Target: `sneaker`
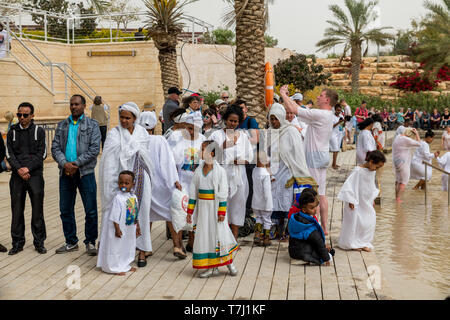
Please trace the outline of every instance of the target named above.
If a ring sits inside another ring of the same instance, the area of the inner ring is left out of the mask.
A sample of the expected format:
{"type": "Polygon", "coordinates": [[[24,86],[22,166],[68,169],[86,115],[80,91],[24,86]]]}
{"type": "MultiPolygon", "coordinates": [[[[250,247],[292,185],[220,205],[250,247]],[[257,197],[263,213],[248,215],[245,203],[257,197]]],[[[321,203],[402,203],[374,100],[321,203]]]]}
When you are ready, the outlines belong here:
{"type": "Polygon", "coordinates": [[[57,249],[55,251],[56,254],[60,254],[70,252],[77,251],[79,249],[78,244],[72,245],[65,243],[64,245],[57,249]]]}
{"type": "Polygon", "coordinates": [[[212,276],[214,276],[219,274],[219,272],[218,268],[211,268],[213,269],[208,269],[199,275],[200,278],[208,278],[212,276]]]}
{"type": "Polygon", "coordinates": [[[86,245],[86,253],[90,256],[96,256],[97,254],[97,250],[93,244],[89,243],[87,244],[86,245]]]}
{"type": "Polygon", "coordinates": [[[227,267],[229,271],[231,276],[235,276],[239,273],[238,272],[236,268],[232,262],[231,264],[227,265],[227,267]]]}

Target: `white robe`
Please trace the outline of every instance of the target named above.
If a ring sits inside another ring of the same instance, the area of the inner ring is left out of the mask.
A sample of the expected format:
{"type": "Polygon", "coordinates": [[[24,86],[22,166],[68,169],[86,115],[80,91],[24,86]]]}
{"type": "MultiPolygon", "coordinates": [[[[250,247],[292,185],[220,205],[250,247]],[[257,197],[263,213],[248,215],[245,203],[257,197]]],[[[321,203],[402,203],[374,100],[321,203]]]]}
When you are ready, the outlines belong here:
{"type": "Polygon", "coordinates": [[[128,272],[131,268],[131,263],[135,260],[136,236],[136,224],[126,225],[127,211],[135,209],[128,201],[134,199],[137,205],[137,197],[128,192],[122,192],[117,190],[117,193],[113,200],[109,210],[104,213],[101,229],[101,235],[98,254],[97,266],[107,273],[115,273],[128,272]],[[114,223],[118,224],[122,233],[120,238],[115,236],[115,230],[114,223]]]}
{"type": "Polygon", "coordinates": [[[105,215],[112,203],[114,192],[117,188],[118,175],[121,171],[126,170],[134,171],[137,157],[141,165],[146,167],[148,171],[144,170],[144,175],[142,193],[139,206],[140,216],[140,226],[142,235],[136,240],[136,245],[139,250],[150,252],[152,249],[150,230],[150,208],[152,196],[152,176],[154,171],[150,154],[148,149],[149,137],[148,133],[141,125],[135,125],[133,134],[119,126],[109,131],[105,143],[100,163],[99,171],[103,216],[105,215]]]}
{"type": "Polygon", "coordinates": [[[195,237],[193,248],[193,267],[197,269],[207,269],[231,264],[233,260],[232,254],[238,247],[237,243],[228,224],[228,214],[226,211],[228,193],[227,174],[225,170],[215,161],[212,170],[205,176],[202,171],[204,162],[202,162],[196,170],[190,186],[189,195],[189,207],[193,212],[193,221],[196,226],[195,237]],[[214,199],[207,199],[200,193],[200,189],[209,191],[208,195],[214,199]],[[223,222],[218,221],[219,210],[226,215],[223,222]]]}
{"type": "Polygon", "coordinates": [[[154,171],[152,187],[152,198],[150,210],[150,221],[171,221],[171,217],[170,206],[172,194],[175,188],[175,182],[179,181],[177,169],[173,155],[168,143],[164,137],[160,136],[150,135],[148,147],[154,167],[154,171]]]}
{"type": "Polygon", "coordinates": [[[357,165],[360,165],[365,163],[367,152],[377,150],[377,148],[375,140],[373,136],[372,135],[371,131],[367,130],[361,130],[358,136],[357,144],[356,149],[356,161],[357,165]]]}
{"type": "Polygon", "coordinates": [[[406,185],[409,181],[410,175],[410,169],[412,154],[411,152],[412,148],[421,146],[419,142],[403,135],[398,135],[400,136],[395,137],[392,145],[392,158],[394,170],[396,178],[396,182],[401,183],[406,185]]]}
{"type": "MultiPolygon", "coordinates": [[[[416,180],[425,180],[425,165],[421,162],[425,161],[431,164],[432,159],[434,158],[434,154],[430,153],[430,151],[428,143],[424,141],[420,141],[420,147],[415,150],[411,163],[410,170],[410,178],[416,180]]],[[[427,181],[431,180],[432,176],[432,169],[430,166],[427,170],[427,181]]]]}
{"type": "MultiPolygon", "coordinates": [[[[239,137],[234,146],[226,148],[223,152],[223,156],[221,160],[221,164],[227,173],[228,189],[228,210],[229,220],[232,225],[242,226],[244,225],[246,209],[246,203],[249,191],[248,181],[244,164],[240,165],[235,165],[233,160],[237,160],[240,162],[247,161],[250,163],[253,159],[253,150],[247,135],[243,131],[239,131],[239,137]]],[[[216,142],[221,148],[226,138],[225,130],[219,130],[212,133],[209,139],[216,142]]]]}
{"type": "Polygon", "coordinates": [[[271,188],[271,180],[270,175],[268,171],[265,167],[254,167],[252,174],[253,187],[252,204],[251,206],[253,210],[273,211],[273,202],[271,188]]]}
{"type": "MultiPolygon", "coordinates": [[[[450,172],[450,152],[447,152],[447,153],[440,157],[439,157],[436,159],[439,164],[444,171],[450,172]]],[[[441,178],[442,188],[443,191],[448,191],[448,175],[443,173],[441,178]]]]}
{"type": "Polygon", "coordinates": [[[356,165],[339,192],[338,197],[344,204],[343,218],[341,230],[338,242],[339,247],[346,250],[367,247],[373,249],[372,241],[374,236],[376,223],[376,213],[372,203],[380,192],[375,186],[375,179],[376,171],[370,171],[367,169],[356,165]],[[354,209],[350,210],[349,203],[354,204],[354,209]]]}
{"type": "MultiPolygon", "coordinates": [[[[341,125],[337,125],[333,128],[332,133],[330,139],[330,152],[339,152],[341,148],[341,143],[344,136],[341,125]]],[[[333,118],[333,125],[334,125],[340,121],[341,117],[337,117],[334,113],[333,118]]]]}

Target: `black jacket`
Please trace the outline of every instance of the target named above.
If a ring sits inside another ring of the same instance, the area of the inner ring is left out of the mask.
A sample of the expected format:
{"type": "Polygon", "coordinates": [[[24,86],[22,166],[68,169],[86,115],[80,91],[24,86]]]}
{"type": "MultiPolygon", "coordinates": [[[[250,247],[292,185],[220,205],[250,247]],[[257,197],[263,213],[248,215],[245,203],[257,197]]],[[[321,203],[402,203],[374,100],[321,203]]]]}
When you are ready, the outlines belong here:
{"type": "Polygon", "coordinates": [[[4,160],[6,153],[5,145],[4,144],[3,137],[4,136],[0,135],[1,140],[0,147],[0,162],[2,162],[4,160]]]}
{"type": "Polygon", "coordinates": [[[20,124],[16,124],[11,127],[7,135],[7,159],[11,166],[13,172],[17,172],[20,168],[25,167],[29,169],[31,175],[42,174],[43,170],[43,162],[46,157],[46,153],[45,130],[42,128],[37,126],[32,122],[28,128],[24,129],[21,128],[20,124]]]}
{"type": "MultiPolygon", "coordinates": [[[[315,230],[309,236],[306,240],[302,240],[291,237],[289,239],[289,249],[288,247],[290,258],[297,259],[317,264],[322,264],[322,263],[330,260],[328,251],[325,246],[324,240],[321,235],[319,231],[315,230]]],[[[306,219],[299,214],[295,214],[293,218],[300,222],[304,224],[310,224],[311,222],[306,219]]]]}

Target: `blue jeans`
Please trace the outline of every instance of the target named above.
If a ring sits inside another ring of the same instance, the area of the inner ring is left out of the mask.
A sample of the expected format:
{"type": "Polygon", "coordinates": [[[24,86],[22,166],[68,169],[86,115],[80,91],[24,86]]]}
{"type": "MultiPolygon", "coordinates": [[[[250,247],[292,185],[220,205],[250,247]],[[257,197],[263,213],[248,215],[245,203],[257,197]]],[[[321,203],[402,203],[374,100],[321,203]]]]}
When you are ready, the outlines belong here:
{"type": "Polygon", "coordinates": [[[97,187],[94,173],[88,174],[80,177],[79,169],[76,174],[72,177],[64,175],[60,177],[59,183],[60,203],[60,211],[64,234],[67,244],[74,245],[78,243],[75,215],[75,204],[77,189],[79,190],[82,200],[85,212],[85,244],[91,243],[95,246],[95,242],[98,237],[98,221],[97,198],[97,187]]]}

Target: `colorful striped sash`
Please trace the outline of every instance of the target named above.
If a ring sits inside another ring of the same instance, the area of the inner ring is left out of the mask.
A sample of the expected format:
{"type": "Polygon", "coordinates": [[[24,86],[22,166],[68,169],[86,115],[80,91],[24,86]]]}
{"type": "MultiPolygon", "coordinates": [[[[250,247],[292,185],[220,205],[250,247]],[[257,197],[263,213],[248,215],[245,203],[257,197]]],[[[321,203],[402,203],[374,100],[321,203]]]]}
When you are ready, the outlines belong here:
{"type": "Polygon", "coordinates": [[[198,198],[202,200],[214,200],[215,198],[214,194],[214,190],[212,188],[211,190],[199,189],[198,192],[198,198]]]}

